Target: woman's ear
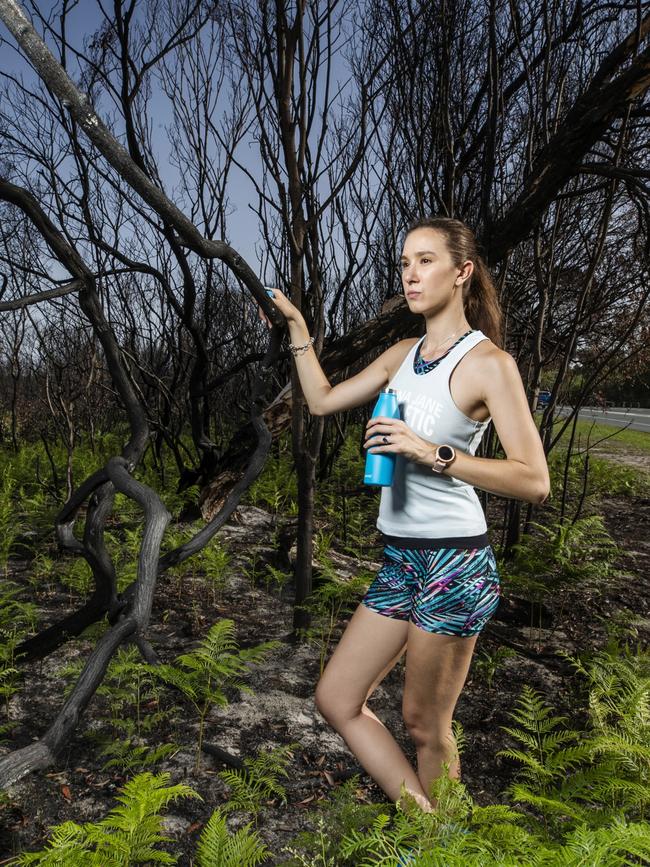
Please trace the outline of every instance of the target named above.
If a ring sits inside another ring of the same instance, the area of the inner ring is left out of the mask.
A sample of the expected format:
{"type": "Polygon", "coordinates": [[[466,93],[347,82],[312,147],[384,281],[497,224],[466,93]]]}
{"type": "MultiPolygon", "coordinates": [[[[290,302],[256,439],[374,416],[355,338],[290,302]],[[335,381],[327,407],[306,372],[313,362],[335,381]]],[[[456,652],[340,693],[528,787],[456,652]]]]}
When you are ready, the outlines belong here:
{"type": "Polygon", "coordinates": [[[474,268],[474,263],[470,260],[466,260],[468,261],[464,262],[459,274],[464,284],[472,275],[474,268]]]}

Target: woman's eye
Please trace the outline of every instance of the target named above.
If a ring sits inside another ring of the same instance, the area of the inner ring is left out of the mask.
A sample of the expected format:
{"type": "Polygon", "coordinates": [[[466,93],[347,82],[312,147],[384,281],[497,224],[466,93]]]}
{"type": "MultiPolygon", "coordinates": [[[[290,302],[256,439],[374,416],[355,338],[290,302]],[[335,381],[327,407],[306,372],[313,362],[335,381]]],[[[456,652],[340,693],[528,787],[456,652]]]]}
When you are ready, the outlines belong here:
{"type": "Polygon", "coordinates": [[[423,263],[429,263],[431,260],[428,258],[422,258],[421,261],[423,263]]]}

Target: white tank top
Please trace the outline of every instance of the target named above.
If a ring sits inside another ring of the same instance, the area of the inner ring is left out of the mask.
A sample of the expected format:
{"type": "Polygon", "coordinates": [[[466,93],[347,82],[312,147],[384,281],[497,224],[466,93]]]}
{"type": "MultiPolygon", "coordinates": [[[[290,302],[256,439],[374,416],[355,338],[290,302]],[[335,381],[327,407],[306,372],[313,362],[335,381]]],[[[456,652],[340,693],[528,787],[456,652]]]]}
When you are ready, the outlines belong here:
{"type": "MultiPolygon", "coordinates": [[[[386,535],[403,537],[431,539],[480,535],[487,530],[484,514],[473,486],[446,474],[434,473],[430,467],[406,460],[402,455],[397,455],[393,484],[382,488],[377,528],[386,535]]],[[[448,444],[463,452],[474,454],[490,421],[480,422],[469,418],[460,411],[451,397],[449,382],[452,371],[466,353],[483,340],[490,339],[479,330],[474,330],[455,345],[433,370],[423,374],[416,374],[413,367],[417,349],[424,337],[412,347],[388,386],[397,390],[401,418],[420,437],[438,445],[448,444]]]]}

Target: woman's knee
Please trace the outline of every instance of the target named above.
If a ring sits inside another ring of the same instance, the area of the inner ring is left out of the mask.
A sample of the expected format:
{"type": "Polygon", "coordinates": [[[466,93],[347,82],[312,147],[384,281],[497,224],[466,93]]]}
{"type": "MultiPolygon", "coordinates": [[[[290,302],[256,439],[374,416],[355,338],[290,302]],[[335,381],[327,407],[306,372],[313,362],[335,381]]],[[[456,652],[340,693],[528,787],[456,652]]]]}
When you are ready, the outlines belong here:
{"type": "Polygon", "coordinates": [[[417,747],[425,747],[446,752],[456,747],[456,743],[452,729],[451,720],[447,714],[440,715],[426,711],[421,707],[404,703],[402,712],[405,726],[412,740],[417,747]]]}
{"type": "Polygon", "coordinates": [[[332,725],[337,728],[360,713],[364,702],[346,696],[340,685],[331,685],[322,677],[317,686],[314,697],[316,707],[323,717],[332,725]]]}

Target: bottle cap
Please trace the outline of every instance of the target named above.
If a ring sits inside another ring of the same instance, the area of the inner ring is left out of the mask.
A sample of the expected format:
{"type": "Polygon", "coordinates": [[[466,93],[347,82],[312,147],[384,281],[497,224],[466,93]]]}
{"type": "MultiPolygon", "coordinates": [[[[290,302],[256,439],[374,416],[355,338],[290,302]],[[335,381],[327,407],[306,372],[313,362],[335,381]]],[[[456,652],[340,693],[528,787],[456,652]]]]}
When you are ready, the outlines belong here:
{"type": "Polygon", "coordinates": [[[397,389],[391,388],[384,388],[386,389],[382,389],[381,393],[386,394],[397,394],[397,389]]]}

